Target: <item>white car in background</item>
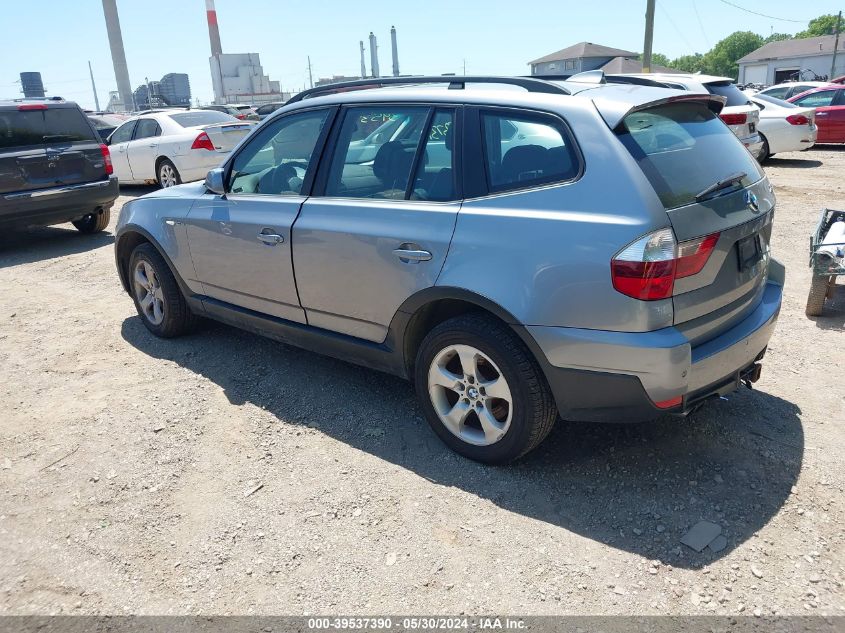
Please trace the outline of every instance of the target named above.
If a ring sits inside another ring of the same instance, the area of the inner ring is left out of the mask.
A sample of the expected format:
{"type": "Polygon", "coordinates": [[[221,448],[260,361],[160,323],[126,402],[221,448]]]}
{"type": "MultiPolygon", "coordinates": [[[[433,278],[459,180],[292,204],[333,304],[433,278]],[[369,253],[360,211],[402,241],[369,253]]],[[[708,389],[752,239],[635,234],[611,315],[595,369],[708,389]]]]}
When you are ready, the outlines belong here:
{"type": "Polygon", "coordinates": [[[114,130],[108,139],[114,172],[121,184],[158,184],[162,187],[170,187],[181,183],[204,179],[209,170],[218,166],[239,141],[253,129],[256,123],[237,119],[227,114],[208,110],[173,109],[144,112],[130,119],[114,130]]]}
{"type": "Polygon", "coordinates": [[[757,94],[775,98],[785,100],[814,88],[828,86],[831,82],[823,81],[801,81],[799,82],[788,82],[771,86],[757,92],[757,94]]]}
{"type": "Polygon", "coordinates": [[[763,141],[763,146],[759,158],[760,162],[773,155],[780,152],[805,150],[813,146],[817,137],[817,128],[815,122],[815,108],[803,108],[776,98],[759,93],[749,97],[752,103],[760,109],[760,117],[758,129],[763,141]]]}

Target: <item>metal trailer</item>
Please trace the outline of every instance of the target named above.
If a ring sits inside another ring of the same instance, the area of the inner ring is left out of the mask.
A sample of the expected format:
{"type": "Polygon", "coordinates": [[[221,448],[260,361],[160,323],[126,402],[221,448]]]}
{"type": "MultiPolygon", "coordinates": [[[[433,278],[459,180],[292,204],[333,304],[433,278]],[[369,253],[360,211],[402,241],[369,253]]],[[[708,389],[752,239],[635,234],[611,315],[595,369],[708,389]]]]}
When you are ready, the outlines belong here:
{"type": "Polygon", "coordinates": [[[812,276],[806,309],[807,316],[821,316],[826,299],[833,299],[837,276],[845,275],[845,257],[841,256],[845,249],[845,242],[826,242],[825,238],[833,224],[838,221],[845,221],[845,211],[825,209],[822,212],[814,234],[810,236],[810,254],[809,263],[812,270],[812,276]],[[839,250],[840,256],[834,256],[831,252],[839,250]]]}

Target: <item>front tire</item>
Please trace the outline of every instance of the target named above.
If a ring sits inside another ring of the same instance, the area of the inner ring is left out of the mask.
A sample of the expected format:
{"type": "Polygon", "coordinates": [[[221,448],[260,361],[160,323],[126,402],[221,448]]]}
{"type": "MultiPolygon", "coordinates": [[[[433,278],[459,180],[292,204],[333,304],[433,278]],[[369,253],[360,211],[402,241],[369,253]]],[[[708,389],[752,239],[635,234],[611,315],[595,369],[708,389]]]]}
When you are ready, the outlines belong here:
{"type": "Polygon", "coordinates": [[[130,257],[128,272],[132,297],[139,315],[146,328],[155,335],[164,338],[176,337],[187,333],[194,329],[197,319],[190,310],[172,272],[161,254],[150,243],[143,243],[136,247],[130,257]]]}
{"type": "Polygon", "coordinates": [[[110,209],[96,211],[91,214],[89,214],[78,220],[72,221],[72,223],[79,232],[85,234],[92,234],[105,230],[110,221],[110,209]]]}
{"type": "Polygon", "coordinates": [[[165,188],[173,187],[182,183],[180,174],[173,163],[168,159],[164,159],[160,161],[157,170],[157,179],[160,187],[165,188]]]}
{"type": "Polygon", "coordinates": [[[509,327],[491,316],[483,314],[466,314],[446,321],[435,327],[424,339],[417,354],[414,376],[416,389],[429,423],[440,439],[454,451],[473,460],[493,464],[503,464],[517,459],[536,447],[548,434],[557,418],[557,412],[551,392],[539,366],[527,348],[509,327]]]}

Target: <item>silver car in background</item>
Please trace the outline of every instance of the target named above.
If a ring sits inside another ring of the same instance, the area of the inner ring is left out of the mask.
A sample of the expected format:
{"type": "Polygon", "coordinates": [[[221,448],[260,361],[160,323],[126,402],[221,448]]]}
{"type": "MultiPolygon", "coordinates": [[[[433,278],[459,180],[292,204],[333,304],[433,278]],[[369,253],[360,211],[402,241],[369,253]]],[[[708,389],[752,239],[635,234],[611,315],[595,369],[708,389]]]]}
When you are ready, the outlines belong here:
{"type": "Polygon", "coordinates": [[[594,421],[643,421],[665,414],[684,415],[707,401],[756,380],[781,304],[784,268],[769,255],[775,195],[757,162],[718,118],[726,98],[713,94],[585,81],[557,82],[511,77],[369,79],[306,91],[263,121],[204,182],[173,187],[125,203],[116,227],[115,253],[118,275],[148,331],[163,338],[189,333],[198,317],[208,317],[302,347],[411,379],[432,429],[450,448],[474,460],[500,464],[521,457],[545,439],[557,418],[594,421]]]}

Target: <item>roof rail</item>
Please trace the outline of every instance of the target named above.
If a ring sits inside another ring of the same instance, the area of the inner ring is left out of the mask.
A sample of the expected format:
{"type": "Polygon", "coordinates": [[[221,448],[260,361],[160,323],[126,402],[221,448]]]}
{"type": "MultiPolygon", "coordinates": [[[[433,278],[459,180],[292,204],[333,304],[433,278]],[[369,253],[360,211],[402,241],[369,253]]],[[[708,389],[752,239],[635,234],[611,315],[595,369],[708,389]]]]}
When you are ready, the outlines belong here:
{"type": "Polygon", "coordinates": [[[288,99],[287,104],[298,102],[308,98],[342,92],[379,88],[394,85],[442,84],[449,83],[449,89],[464,89],[467,84],[495,84],[519,86],[530,92],[566,95],[571,94],[566,88],[552,83],[541,77],[458,76],[454,75],[444,75],[440,76],[418,76],[373,78],[334,83],[305,90],[288,99]]]}

